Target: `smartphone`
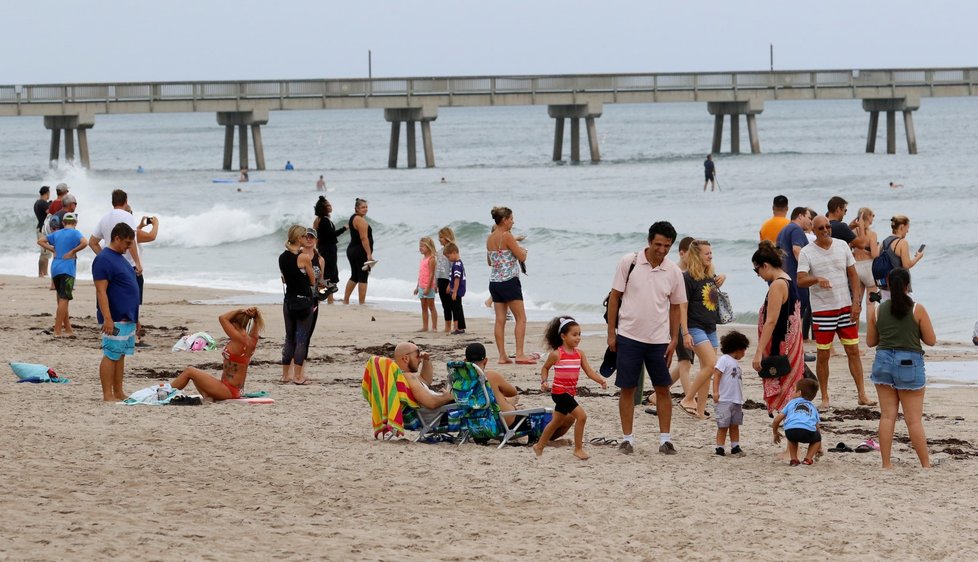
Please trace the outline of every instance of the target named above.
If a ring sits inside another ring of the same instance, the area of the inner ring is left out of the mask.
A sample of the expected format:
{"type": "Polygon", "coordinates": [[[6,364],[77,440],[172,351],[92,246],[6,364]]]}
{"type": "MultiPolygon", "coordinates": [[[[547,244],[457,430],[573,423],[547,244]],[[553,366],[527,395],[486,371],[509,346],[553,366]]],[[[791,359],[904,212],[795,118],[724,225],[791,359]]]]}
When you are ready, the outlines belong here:
{"type": "Polygon", "coordinates": [[[151,225],[151,217],[145,216],[142,218],[143,224],[149,225],[150,223],[151,225]]]}
{"type": "Polygon", "coordinates": [[[120,332],[118,328],[114,326],[112,331],[112,335],[114,336],[118,336],[120,332]]]}
{"type": "Polygon", "coordinates": [[[926,244],[920,244],[922,245],[918,248],[917,253],[919,253],[923,252],[926,246],[926,244]]]}

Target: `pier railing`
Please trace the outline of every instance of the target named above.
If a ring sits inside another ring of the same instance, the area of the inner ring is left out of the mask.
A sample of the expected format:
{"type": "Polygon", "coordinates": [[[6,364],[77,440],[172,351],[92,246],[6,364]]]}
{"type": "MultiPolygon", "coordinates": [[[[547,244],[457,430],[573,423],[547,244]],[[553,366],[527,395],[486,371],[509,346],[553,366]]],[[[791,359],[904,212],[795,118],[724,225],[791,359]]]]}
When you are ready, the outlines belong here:
{"type": "Polygon", "coordinates": [[[140,102],[202,100],[312,98],[391,96],[446,96],[570,93],[698,91],[703,90],[767,90],[835,88],[887,88],[951,86],[969,86],[971,91],[978,80],[978,68],[937,68],[933,69],[897,69],[727,72],[516,76],[421,77],[401,78],[251,81],[161,82],[129,83],[13,85],[0,86],[0,104],[35,104],[105,102],[140,102]]]}

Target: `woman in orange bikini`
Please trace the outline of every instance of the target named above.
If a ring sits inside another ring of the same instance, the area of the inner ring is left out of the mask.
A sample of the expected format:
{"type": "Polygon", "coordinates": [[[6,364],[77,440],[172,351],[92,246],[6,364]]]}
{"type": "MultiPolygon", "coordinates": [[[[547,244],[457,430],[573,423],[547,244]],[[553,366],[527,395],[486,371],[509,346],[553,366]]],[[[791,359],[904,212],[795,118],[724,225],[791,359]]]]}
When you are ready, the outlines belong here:
{"type": "Polygon", "coordinates": [[[258,308],[252,308],[231,310],[219,317],[220,324],[230,339],[222,352],[224,360],[221,378],[217,379],[201,369],[189,367],[170,383],[174,389],[184,389],[192,380],[198,392],[216,401],[240,398],[245,382],[248,366],[257,346],[259,335],[264,326],[263,318],[258,308]]]}

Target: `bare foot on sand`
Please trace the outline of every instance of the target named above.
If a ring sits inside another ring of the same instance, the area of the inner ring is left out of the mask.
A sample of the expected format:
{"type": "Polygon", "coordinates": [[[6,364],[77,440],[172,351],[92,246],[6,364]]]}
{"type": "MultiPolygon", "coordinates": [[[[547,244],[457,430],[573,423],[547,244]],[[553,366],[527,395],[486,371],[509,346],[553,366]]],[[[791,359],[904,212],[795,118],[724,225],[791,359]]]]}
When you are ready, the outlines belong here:
{"type": "Polygon", "coordinates": [[[578,448],[574,450],[574,456],[580,459],[581,460],[587,460],[590,458],[588,454],[581,448],[578,448]]]}
{"type": "Polygon", "coordinates": [[[818,411],[822,412],[826,411],[830,408],[830,404],[828,400],[823,400],[820,404],[818,408],[818,411]]]}
{"type": "Polygon", "coordinates": [[[868,397],[864,396],[858,400],[858,405],[861,406],[866,406],[868,407],[877,405],[877,402],[873,401],[871,401],[868,397]]]}
{"type": "Polygon", "coordinates": [[[513,361],[508,359],[508,358],[503,359],[501,358],[498,362],[498,364],[509,364],[513,363],[513,361]]]}
{"type": "Polygon", "coordinates": [[[536,458],[540,458],[542,456],[543,452],[543,448],[539,442],[532,446],[532,448],[535,454],[536,458]]]}

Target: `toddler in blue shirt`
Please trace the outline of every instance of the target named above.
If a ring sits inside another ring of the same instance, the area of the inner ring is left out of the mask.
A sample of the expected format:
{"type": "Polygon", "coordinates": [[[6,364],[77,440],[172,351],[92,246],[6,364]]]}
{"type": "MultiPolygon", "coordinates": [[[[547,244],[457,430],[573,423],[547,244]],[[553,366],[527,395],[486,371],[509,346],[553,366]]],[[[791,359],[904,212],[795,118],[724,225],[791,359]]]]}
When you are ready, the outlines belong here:
{"type": "Polygon", "coordinates": [[[796,466],[800,464],[810,465],[814,464],[814,457],[820,449],[821,437],[818,426],[820,419],[817,409],[811,400],[818,394],[818,382],[811,379],[801,379],[796,384],[796,389],[792,400],[788,402],[774,420],[772,424],[775,443],[780,443],[782,437],[777,428],[784,422],[785,437],[787,438],[791,466],[796,466]],[[803,462],[798,460],[798,443],[808,443],[808,448],[803,462]]]}

